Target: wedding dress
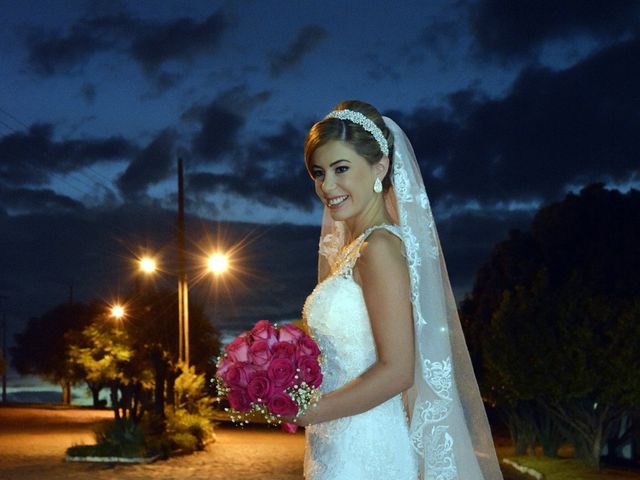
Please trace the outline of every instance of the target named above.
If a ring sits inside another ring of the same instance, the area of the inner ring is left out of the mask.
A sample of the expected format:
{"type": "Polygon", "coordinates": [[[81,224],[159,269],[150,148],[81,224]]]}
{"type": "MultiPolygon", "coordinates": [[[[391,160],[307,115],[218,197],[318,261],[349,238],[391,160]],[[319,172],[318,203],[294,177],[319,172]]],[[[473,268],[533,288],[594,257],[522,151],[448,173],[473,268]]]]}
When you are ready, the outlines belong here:
{"type": "MultiPolygon", "coordinates": [[[[409,421],[401,393],[367,411],[355,415],[319,423],[305,427],[306,445],[304,463],[305,480],[417,480],[419,475],[418,458],[410,442],[409,421]]],[[[376,361],[376,348],[361,287],[352,279],[352,271],[360,254],[360,248],[370,233],[377,229],[384,228],[402,239],[399,227],[395,225],[378,225],[368,229],[341,250],[333,263],[330,275],[320,282],[306,300],[303,309],[303,318],[311,335],[317,342],[323,355],[322,363],[323,381],[319,390],[324,394],[339,388],[361,374],[376,361]]]]}
{"type": "MultiPolygon", "coordinates": [[[[401,238],[411,282],[411,299],[414,330],[415,363],[414,382],[408,390],[363,413],[305,427],[306,447],[304,469],[306,480],[376,480],[381,479],[442,480],[503,480],[485,409],[467,347],[430,204],[413,147],[403,130],[389,116],[382,119],[394,137],[391,187],[382,195],[394,225],[376,226],[371,229],[384,228],[401,238]]],[[[303,306],[303,319],[325,355],[321,393],[333,391],[358,376],[376,360],[376,353],[367,311],[362,292],[351,276],[361,245],[372,230],[368,230],[345,246],[348,236],[346,222],[333,220],[330,210],[325,205],[318,252],[318,284],[303,306]]],[[[366,128],[377,141],[383,134],[352,112],[341,116],[366,128]]]]}

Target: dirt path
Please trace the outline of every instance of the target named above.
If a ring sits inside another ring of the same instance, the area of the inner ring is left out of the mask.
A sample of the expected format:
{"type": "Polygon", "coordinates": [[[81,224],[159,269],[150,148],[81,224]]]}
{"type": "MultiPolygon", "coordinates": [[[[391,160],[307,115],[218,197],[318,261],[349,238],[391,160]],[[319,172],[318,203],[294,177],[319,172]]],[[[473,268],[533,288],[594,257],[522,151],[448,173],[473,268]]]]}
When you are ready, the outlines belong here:
{"type": "MultiPolygon", "coordinates": [[[[216,428],[216,441],[208,445],[205,451],[144,465],[123,465],[70,463],[63,460],[66,449],[74,444],[93,444],[93,428],[100,423],[111,420],[113,414],[108,411],[77,409],[51,409],[16,407],[0,407],[0,480],[101,480],[114,479],[237,480],[303,480],[304,430],[300,429],[296,434],[287,434],[275,429],[258,425],[240,428],[230,424],[219,424],[216,428]]],[[[505,476],[505,480],[518,478],[505,476]]]]}
{"type": "Polygon", "coordinates": [[[190,480],[247,479],[301,480],[302,476],[302,461],[304,453],[304,430],[292,435],[260,426],[240,428],[222,423],[216,429],[216,442],[208,445],[206,451],[145,465],[78,464],[63,461],[66,448],[75,444],[93,444],[93,427],[112,418],[112,413],[98,410],[71,410],[4,407],[0,409],[0,480],[40,480],[45,479],[76,480],[128,479],[186,479],[190,480]]]}

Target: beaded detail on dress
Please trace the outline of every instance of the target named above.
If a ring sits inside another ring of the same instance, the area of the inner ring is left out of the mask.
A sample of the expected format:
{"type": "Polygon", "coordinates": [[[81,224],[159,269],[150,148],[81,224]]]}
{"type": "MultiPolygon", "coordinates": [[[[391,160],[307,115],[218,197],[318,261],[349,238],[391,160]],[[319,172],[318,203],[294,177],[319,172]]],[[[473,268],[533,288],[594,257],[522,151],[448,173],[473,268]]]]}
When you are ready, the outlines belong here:
{"type": "MultiPolygon", "coordinates": [[[[418,476],[417,458],[410,441],[408,419],[400,394],[363,413],[305,427],[306,447],[304,465],[305,480],[376,480],[381,479],[416,480],[418,476]]],[[[322,355],[323,382],[320,387],[322,395],[337,389],[359,376],[376,361],[377,355],[369,318],[361,288],[352,278],[352,273],[364,242],[370,233],[379,228],[385,228],[400,237],[399,228],[394,225],[378,225],[368,229],[341,250],[331,252],[334,259],[329,276],[317,285],[306,301],[303,308],[303,318],[311,335],[319,345],[322,355]]]]}

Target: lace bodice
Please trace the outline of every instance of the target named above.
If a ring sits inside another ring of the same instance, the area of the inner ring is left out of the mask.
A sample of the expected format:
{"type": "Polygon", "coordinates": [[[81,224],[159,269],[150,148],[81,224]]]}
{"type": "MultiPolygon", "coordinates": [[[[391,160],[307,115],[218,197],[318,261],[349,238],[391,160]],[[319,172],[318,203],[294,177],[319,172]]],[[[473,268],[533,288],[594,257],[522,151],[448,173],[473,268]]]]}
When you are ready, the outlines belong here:
{"type": "MultiPolygon", "coordinates": [[[[415,480],[417,476],[417,462],[409,442],[408,421],[400,394],[369,410],[360,414],[320,423],[306,427],[307,450],[305,456],[305,476],[306,480],[369,479],[400,479],[415,480]]],[[[358,376],[375,362],[377,357],[373,335],[367,310],[361,288],[353,279],[352,274],[363,243],[371,232],[382,227],[399,236],[399,229],[394,225],[378,225],[368,229],[341,250],[335,253],[330,275],[316,286],[307,299],[303,308],[303,318],[312,337],[317,341],[322,353],[323,382],[319,388],[323,394],[336,390],[358,376]]]]}

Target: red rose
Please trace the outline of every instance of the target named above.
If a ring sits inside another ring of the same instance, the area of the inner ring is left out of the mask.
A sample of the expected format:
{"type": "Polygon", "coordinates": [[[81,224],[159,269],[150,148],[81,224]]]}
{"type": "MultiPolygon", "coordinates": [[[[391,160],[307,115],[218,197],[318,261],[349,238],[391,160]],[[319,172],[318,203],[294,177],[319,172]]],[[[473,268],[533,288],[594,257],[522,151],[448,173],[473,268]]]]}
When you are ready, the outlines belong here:
{"type": "Polygon", "coordinates": [[[298,339],[298,346],[300,351],[303,355],[307,355],[315,357],[319,356],[320,351],[315,341],[306,335],[298,339]]]}
{"type": "Polygon", "coordinates": [[[248,412],[250,409],[250,403],[249,398],[245,389],[241,388],[232,388],[227,394],[227,396],[230,406],[234,409],[240,412],[248,412]]]}
{"type": "Polygon", "coordinates": [[[298,327],[292,324],[287,324],[279,328],[278,335],[279,340],[281,341],[293,343],[295,344],[299,338],[305,336],[304,331],[298,327]]]}
{"type": "Polygon", "coordinates": [[[300,370],[299,374],[300,380],[305,382],[312,387],[319,387],[322,382],[323,375],[319,364],[318,363],[317,359],[311,356],[301,356],[297,363],[297,366],[300,370]]]}
{"type": "Polygon", "coordinates": [[[230,366],[225,373],[224,378],[225,383],[229,386],[233,386],[246,387],[250,375],[257,371],[256,367],[246,362],[238,362],[230,366]]]}
{"type": "Polygon", "coordinates": [[[247,385],[247,392],[248,396],[252,402],[260,401],[264,403],[268,403],[271,391],[271,383],[266,372],[257,372],[252,375],[247,385]]]}
{"type": "Polygon", "coordinates": [[[270,347],[277,341],[277,334],[276,329],[272,326],[268,320],[259,320],[250,332],[254,340],[263,340],[267,342],[270,347]]]}
{"type": "Polygon", "coordinates": [[[246,334],[242,334],[237,337],[231,342],[224,347],[227,352],[232,361],[239,362],[244,362],[248,361],[248,353],[250,345],[250,337],[246,334]]]}
{"type": "Polygon", "coordinates": [[[273,345],[272,350],[272,358],[294,358],[296,355],[298,346],[291,343],[283,341],[278,341],[273,345]]]}
{"type": "Polygon", "coordinates": [[[279,387],[286,388],[292,385],[296,371],[296,368],[294,364],[291,360],[284,358],[276,358],[271,361],[267,370],[269,378],[272,380],[274,386],[279,387]]]}
{"type": "Polygon", "coordinates": [[[288,394],[281,392],[273,395],[268,403],[268,407],[269,411],[275,415],[295,415],[298,411],[298,407],[288,394]]]}
{"type": "Polygon", "coordinates": [[[249,360],[252,364],[266,368],[266,366],[272,357],[271,350],[267,341],[263,340],[255,340],[252,344],[249,349],[249,360]]]}

